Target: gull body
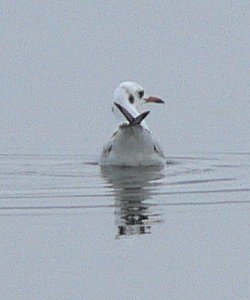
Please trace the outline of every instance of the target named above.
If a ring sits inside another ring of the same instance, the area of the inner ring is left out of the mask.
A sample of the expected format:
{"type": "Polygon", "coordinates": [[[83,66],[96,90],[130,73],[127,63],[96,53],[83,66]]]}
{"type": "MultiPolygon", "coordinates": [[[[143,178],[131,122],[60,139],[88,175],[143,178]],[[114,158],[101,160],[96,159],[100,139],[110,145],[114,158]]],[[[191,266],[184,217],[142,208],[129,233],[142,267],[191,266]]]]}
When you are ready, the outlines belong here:
{"type": "Polygon", "coordinates": [[[103,149],[99,163],[100,165],[121,166],[163,166],[167,163],[163,152],[157,140],[150,131],[144,119],[149,112],[140,113],[139,108],[142,104],[149,103],[164,103],[159,97],[148,97],[144,91],[143,87],[134,82],[127,81],[120,84],[114,92],[114,102],[112,109],[116,117],[119,122],[119,126],[103,149]]]}

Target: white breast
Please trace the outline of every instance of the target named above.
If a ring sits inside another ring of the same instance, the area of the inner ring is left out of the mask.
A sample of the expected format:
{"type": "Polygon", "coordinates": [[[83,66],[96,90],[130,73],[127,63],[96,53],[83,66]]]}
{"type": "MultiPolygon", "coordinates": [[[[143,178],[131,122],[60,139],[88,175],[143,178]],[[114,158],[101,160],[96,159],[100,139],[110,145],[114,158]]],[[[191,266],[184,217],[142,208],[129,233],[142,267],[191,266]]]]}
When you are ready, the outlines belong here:
{"type": "Polygon", "coordinates": [[[140,125],[134,126],[128,126],[124,125],[119,127],[118,131],[114,133],[109,142],[105,146],[101,155],[100,161],[100,165],[134,166],[165,165],[166,161],[163,153],[157,141],[151,134],[149,130],[140,125]]]}

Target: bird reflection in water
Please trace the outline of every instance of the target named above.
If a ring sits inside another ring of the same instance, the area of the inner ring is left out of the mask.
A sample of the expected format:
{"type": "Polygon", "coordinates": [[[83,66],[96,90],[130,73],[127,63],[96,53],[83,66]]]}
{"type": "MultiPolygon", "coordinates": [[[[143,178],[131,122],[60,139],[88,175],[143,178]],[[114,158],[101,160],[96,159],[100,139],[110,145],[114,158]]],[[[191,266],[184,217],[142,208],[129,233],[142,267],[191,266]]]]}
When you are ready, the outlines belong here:
{"type": "Polygon", "coordinates": [[[118,229],[117,238],[126,235],[134,235],[147,234],[151,233],[151,224],[162,222],[161,213],[157,210],[156,206],[151,205],[147,202],[152,198],[153,193],[161,183],[158,181],[165,176],[165,169],[161,167],[142,167],[138,168],[124,167],[125,168],[117,167],[109,167],[101,167],[101,173],[104,179],[110,184],[115,193],[115,222],[118,229]]]}

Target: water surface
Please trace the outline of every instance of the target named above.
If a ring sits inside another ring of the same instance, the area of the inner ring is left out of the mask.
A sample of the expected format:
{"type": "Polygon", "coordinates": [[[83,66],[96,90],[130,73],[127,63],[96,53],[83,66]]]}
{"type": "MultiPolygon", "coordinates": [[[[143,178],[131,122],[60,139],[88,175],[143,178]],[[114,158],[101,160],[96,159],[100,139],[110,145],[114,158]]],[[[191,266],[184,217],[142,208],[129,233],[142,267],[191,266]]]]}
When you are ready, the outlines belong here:
{"type": "Polygon", "coordinates": [[[247,299],[249,295],[250,277],[250,153],[191,153],[175,157],[168,157],[166,168],[147,167],[143,168],[100,168],[97,163],[97,159],[90,156],[72,155],[13,155],[1,154],[0,159],[0,192],[1,264],[5,275],[1,281],[1,299],[35,299],[61,299],[171,299],[247,299]]]}

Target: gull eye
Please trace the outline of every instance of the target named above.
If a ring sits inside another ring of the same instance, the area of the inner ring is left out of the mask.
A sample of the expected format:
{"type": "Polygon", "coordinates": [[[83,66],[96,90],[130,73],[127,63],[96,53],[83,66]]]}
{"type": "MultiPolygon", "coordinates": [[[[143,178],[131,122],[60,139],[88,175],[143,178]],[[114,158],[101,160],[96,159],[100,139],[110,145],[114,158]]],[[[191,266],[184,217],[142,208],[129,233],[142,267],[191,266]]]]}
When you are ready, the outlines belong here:
{"type": "Polygon", "coordinates": [[[140,98],[142,98],[144,95],[144,91],[143,90],[138,92],[140,98]]]}
{"type": "Polygon", "coordinates": [[[134,96],[133,95],[129,95],[129,101],[132,105],[134,102],[134,96]]]}

